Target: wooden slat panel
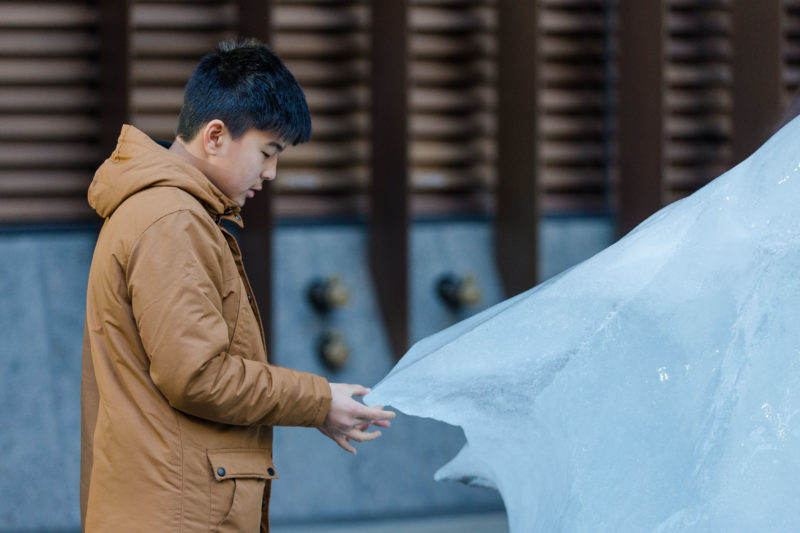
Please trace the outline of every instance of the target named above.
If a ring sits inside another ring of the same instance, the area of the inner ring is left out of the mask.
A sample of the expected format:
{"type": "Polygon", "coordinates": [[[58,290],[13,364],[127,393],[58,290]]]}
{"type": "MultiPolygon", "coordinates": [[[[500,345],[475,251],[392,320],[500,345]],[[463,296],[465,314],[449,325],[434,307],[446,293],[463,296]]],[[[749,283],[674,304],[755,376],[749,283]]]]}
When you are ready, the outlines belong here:
{"type": "Polygon", "coordinates": [[[444,33],[461,33],[491,31],[496,30],[496,17],[494,11],[488,6],[482,4],[486,2],[475,2],[467,6],[458,6],[462,9],[444,9],[436,7],[416,6],[411,10],[409,25],[413,32],[444,33]]]}
{"type": "Polygon", "coordinates": [[[800,108],[800,102],[797,97],[800,86],[800,0],[784,0],[780,21],[782,28],[782,37],[780,42],[782,57],[782,80],[783,89],[781,101],[781,107],[783,111],[782,122],[786,122],[795,116],[800,108]]]}
{"type": "Polygon", "coordinates": [[[591,112],[600,115],[604,113],[607,100],[602,89],[598,90],[580,89],[561,89],[544,88],[540,94],[540,104],[542,108],[552,113],[560,112],[566,114],[580,112],[591,112]]]}
{"type": "Polygon", "coordinates": [[[606,120],[600,115],[592,113],[587,113],[580,115],[565,115],[555,114],[551,112],[544,112],[541,117],[539,126],[541,132],[546,139],[563,139],[586,138],[596,139],[601,138],[607,133],[608,127],[606,120]]]}
{"type": "Polygon", "coordinates": [[[357,110],[345,115],[334,115],[318,114],[313,117],[313,134],[314,142],[318,141],[356,139],[367,139],[369,132],[369,117],[366,111],[357,110]]]}
{"type": "Polygon", "coordinates": [[[489,88],[483,87],[462,90],[447,90],[435,88],[412,88],[409,98],[412,111],[422,113],[470,113],[493,109],[496,104],[496,94],[489,88]]]}
{"type": "Polygon", "coordinates": [[[496,133],[495,116],[488,112],[476,112],[468,115],[442,115],[417,113],[410,118],[410,132],[411,138],[416,140],[435,139],[457,139],[490,138],[496,133]]]}
{"type": "Polygon", "coordinates": [[[77,168],[89,168],[100,159],[98,146],[86,143],[49,142],[45,143],[41,142],[1,142],[0,147],[0,159],[3,168],[62,168],[66,167],[77,168]]]}
{"type": "Polygon", "coordinates": [[[61,30],[43,32],[38,29],[30,29],[28,30],[0,30],[0,55],[35,57],[80,56],[89,56],[95,53],[99,47],[98,38],[89,32],[61,30]]]}
{"type": "Polygon", "coordinates": [[[580,38],[580,31],[577,38],[573,35],[548,35],[548,38],[543,40],[540,48],[542,56],[551,61],[580,60],[584,60],[592,59],[595,61],[604,62],[607,50],[607,46],[604,40],[595,38],[587,39],[580,38]]]}
{"type": "Polygon", "coordinates": [[[561,6],[551,5],[549,9],[544,9],[541,16],[540,23],[541,31],[546,35],[569,34],[594,34],[602,36],[606,34],[607,28],[607,22],[601,8],[596,10],[597,6],[585,6],[590,8],[595,7],[589,11],[560,10],[561,6]]]}
{"type": "Polygon", "coordinates": [[[139,27],[132,36],[132,49],[136,55],[149,58],[186,58],[196,63],[198,59],[211,50],[210,46],[231,36],[230,30],[226,28],[221,30],[187,31],[181,31],[179,36],[175,32],[139,27]]]}
{"type": "Polygon", "coordinates": [[[447,63],[440,61],[433,61],[417,60],[412,62],[410,72],[412,83],[421,86],[459,86],[477,84],[490,84],[494,82],[496,69],[492,63],[488,61],[475,60],[467,62],[459,62],[447,63]]]}
{"type": "Polygon", "coordinates": [[[674,113],[699,113],[706,112],[710,113],[727,112],[731,110],[733,103],[731,92],[728,87],[703,87],[695,90],[691,90],[667,88],[665,92],[665,106],[674,113]]]}
{"type": "Polygon", "coordinates": [[[287,66],[304,87],[329,87],[344,86],[356,83],[366,83],[369,67],[365,59],[355,59],[344,62],[325,61],[302,59],[294,60],[290,59],[285,62],[287,66]]]}
{"type": "Polygon", "coordinates": [[[279,201],[275,203],[274,214],[276,218],[304,218],[345,217],[350,216],[354,213],[363,213],[368,212],[368,198],[366,193],[356,193],[323,195],[318,194],[282,194],[279,201]]]}
{"type": "Polygon", "coordinates": [[[542,66],[541,75],[541,79],[543,83],[549,86],[555,86],[576,85],[581,87],[592,86],[597,86],[602,90],[608,74],[607,68],[601,62],[591,61],[583,65],[556,63],[546,63],[542,66]]]}
{"type": "Polygon", "coordinates": [[[464,191],[491,190],[496,180],[496,172],[495,165],[473,166],[467,170],[453,169],[444,169],[439,166],[428,168],[419,164],[412,174],[411,179],[415,191],[428,193],[433,192],[445,193],[449,191],[464,191]]]}
{"type": "Polygon", "coordinates": [[[133,3],[131,15],[132,24],[135,28],[148,30],[159,29],[172,32],[180,30],[194,30],[209,31],[232,28],[237,20],[236,6],[229,2],[174,2],[159,4],[151,4],[139,1],[133,3]]]}
{"type": "Polygon", "coordinates": [[[191,75],[197,63],[197,60],[167,59],[142,59],[135,62],[132,66],[132,77],[139,83],[153,86],[164,85],[168,86],[178,84],[185,84],[191,75]]]}
{"type": "Polygon", "coordinates": [[[603,205],[607,208],[614,162],[611,140],[613,121],[611,117],[612,95],[617,76],[613,60],[613,35],[615,21],[612,11],[612,3],[600,0],[592,2],[554,0],[543,1],[538,26],[541,34],[539,52],[538,130],[541,136],[537,148],[540,155],[537,180],[541,191],[541,204],[544,209],[576,208],[603,205]],[[573,200],[565,201],[569,194],[575,195],[573,200]]]}
{"type": "Polygon", "coordinates": [[[326,32],[340,32],[363,31],[368,27],[369,16],[367,10],[367,6],[360,2],[349,1],[343,1],[334,5],[305,5],[287,2],[278,2],[273,12],[273,28],[276,33],[294,31],[309,32],[313,31],[326,32]]]}
{"type": "Polygon", "coordinates": [[[16,170],[2,169],[0,173],[0,197],[4,198],[21,197],[60,197],[64,196],[85,197],[91,178],[91,174],[83,171],[53,170],[16,170]]]}
{"type": "Polygon", "coordinates": [[[682,167],[674,166],[668,168],[665,174],[665,180],[672,184],[674,190],[686,191],[689,190],[696,190],[706,184],[711,177],[715,177],[720,175],[730,168],[726,165],[721,165],[707,164],[705,165],[694,165],[682,167]]]}
{"type": "Polygon", "coordinates": [[[149,2],[144,0],[134,0],[131,6],[131,54],[133,58],[131,66],[131,122],[153,137],[164,140],[172,140],[175,134],[178,116],[183,99],[183,89],[195,66],[202,56],[212,51],[220,41],[235,36],[238,17],[238,7],[233,0],[194,0],[149,2]]]}
{"type": "MultiPolygon", "coordinates": [[[[686,37],[730,36],[733,22],[730,16],[728,7],[720,5],[713,9],[702,11],[696,9],[685,13],[673,8],[667,20],[667,32],[673,36],[686,37]]],[[[671,2],[667,2],[672,8],[677,7],[671,2]]]]}
{"type": "Polygon", "coordinates": [[[598,169],[603,170],[605,162],[607,158],[606,148],[602,140],[593,142],[569,140],[565,141],[553,141],[544,139],[540,145],[542,164],[549,166],[583,166],[591,164],[596,165],[598,169]]]}
{"type": "Polygon", "coordinates": [[[299,191],[307,195],[315,190],[324,200],[312,202],[316,207],[325,206],[323,213],[342,213],[341,208],[330,205],[338,202],[352,209],[364,209],[367,204],[350,198],[362,197],[369,184],[366,174],[370,158],[369,137],[370,67],[369,60],[369,4],[361,0],[332,2],[306,2],[280,1],[275,3],[272,13],[273,47],[284,60],[304,89],[312,116],[313,133],[311,142],[288,150],[281,156],[276,191],[276,212],[284,216],[292,214],[292,209],[299,209],[297,216],[308,216],[308,206],[301,206],[295,200],[299,191]]]}
{"type": "Polygon", "coordinates": [[[496,172],[487,170],[495,161],[495,140],[496,130],[493,117],[496,104],[496,38],[497,24],[496,3],[492,1],[463,1],[457,2],[411,2],[409,26],[410,70],[410,147],[412,206],[429,210],[439,201],[450,210],[461,200],[466,211],[485,204],[473,202],[473,194],[483,194],[493,189],[496,172]],[[449,193],[454,195],[451,200],[443,200],[449,193]]]}
{"type": "Polygon", "coordinates": [[[593,164],[582,168],[577,166],[552,168],[541,174],[540,185],[548,191],[548,195],[555,194],[562,195],[572,192],[578,199],[582,194],[586,196],[603,195],[608,187],[606,170],[597,164],[593,164]]]}
{"type": "Polygon", "coordinates": [[[678,61],[712,61],[717,60],[726,61],[731,59],[733,53],[732,44],[728,36],[714,37],[710,37],[702,36],[691,41],[672,39],[667,42],[666,56],[669,60],[678,61]]]}
{"type": "Polygon", "coordinates": [[[368,36],[359,28],[353,32],[339,33],[315,33],[311,31],[277,31],[271,42],[275,50],[279,52],[284,60],[295,58],[314,58],[318,60],[329,58],[347,58],[355,56],[363,56],[368,47],[368,36]]]}
{"type": "Polygon", "coordinates": [[[370,169],[366,166],[352,166],[343,171],[339,169],[321,169],[317,166],[302,167],[298,166],[280,170],[280,178],[274,182],[275,190],[278,194],[313,193],[350,193],[369,189],[370,169]]]}
{"type": "Polygon", "coordinates": [[[10,28],[16,30],[20,28],[36,28],[46,30],[57,28],[93,28],[98,22],[98,13],[92,2],[66,1],[61,2],[57,1],[10,1],[0,3],[0,28],[10,28]]]}
{"type": "Polygon", "coordinates": [[[50,85],[55,84],[60,85],[83,84],[94,81],[97,76],[97,69],[95,63],[88,58],[74,59],[15,58],[11,59],[0,58],[0,85],[6,86],[21,85],[50,85]]]}
{"type": "Polygon", "coordinates": [[[664,168],[662,173],[664,190],[662,201],[666,202],[680,196],[689,188],[696,188],[717,176],[710,171],[729,166],[732,158],[731,145],[733,130],[731,121],[725,118],[732,108],[733,58],[733,21],[730,2],[711,2],[689,3],[672,0],[666,3],[666,24],[664,81],[666,88],[664,99],[664,168]]]}
{"type": "Polygon", "coordinates": [[[733,127],[731,117],[722,113],[708,113],[703,121],[698,121],[694,115],[684,116],[677,114],[672,116],[665,126],[667,135],[673,138],[731,138],[733,127]]]}
{"type": "Polygon", "coordinates": [[[24,114],[15,115],[9,114],[0,114],[0,141],[30,141],[90,139],[96,139],[99,133],[99,124],[95,118],[87,115],[68,115],[54,114],[45,116],[24,114]]]}
{"type": "Polygon", "coordinates": [[[730,64],[720,63],[709,63],[686,65],[675,62],[667,70],[665,78],[667,83],[671,86],[676,87],[706,87],[713,86],[730,87],[732,79],[730,64]]]}
{"type": "Polygon", "coordinates": [[[91,210],[84,195],[80,197],[62,197],[54,198],[42,197],[10,198],[0,197],[0,223],[30,223],[76,221],[88,221],[97,219],[96,213],[91,210]]]}
{"type": "Polygon", "coordinates": [[[414,59],[429,59],[433,58],[441,60],[448,59],[456,60],[463,59],[493,58],[496,54],[496,43],[493,35],[487,32],[471,33],[462,34],[451,34],[415,33],[410,44],[410,53],[414,59]]]}
{"type": "Polygon", "coordinates": [[[95,91],[87,87],[64,87],[60,86],[50,87],[35,86],[31,87],[6,87],[0,86],[0,112],[10,112],[34,114],[50,112],[66,112],[70,111],[83,112],[93,110],[97,103],[97,96],[95,91]]]}
{"type": "Polygon", "coordinates": [[[95,2],[74,0],[57,2],[0,2],[0,223],[83,220],[95,216],[86,202],[86,191],[95,167],[102,158],[98,146],[100,130],[97,87],[99,76],[97,60],[99,48],[98,30],[99,12],[95,2]]]}
{"type": "Polygon", "coordinates": [[[466,142],[458,141],[445,142],[437,141],[412,141],[410,149],[412,168],[419,166],[439,166],[446,167],[455,166],[462,167],[493,162],[496,156],[494,149],[495,145],[492,140],[483,138],[466,142]]]}
{"type": "Polygon", "coordinates": [[[287,167],[314,165],[323,168],[338,167],[361,164],[369,157],[369,148],[368,141],[360,139],[356,141],[349,140],[341,142],[328,142],[316,141],[294,147],[283,153],[280,157],[281,172],[287,167]]]}

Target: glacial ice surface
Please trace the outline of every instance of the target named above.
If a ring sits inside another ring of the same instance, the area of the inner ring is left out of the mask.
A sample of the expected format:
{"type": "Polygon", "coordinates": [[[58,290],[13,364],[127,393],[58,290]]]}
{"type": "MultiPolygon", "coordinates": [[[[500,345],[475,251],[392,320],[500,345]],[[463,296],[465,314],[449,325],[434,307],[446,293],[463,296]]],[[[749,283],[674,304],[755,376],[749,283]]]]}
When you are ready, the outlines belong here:
{"type": "Polygon", "coordinates": [[[366,398],[367,403],[390,405],[408,414],[437,419],[463,428],[468,443],[435,477],[497,488],[503,497],[512,533],[545,532],[756,532],[800,531],[800,268],[800,118],[784,127],[752,156],[693,195],[659,211],[614,245],[557,277],[417,343],[366,398]]]}

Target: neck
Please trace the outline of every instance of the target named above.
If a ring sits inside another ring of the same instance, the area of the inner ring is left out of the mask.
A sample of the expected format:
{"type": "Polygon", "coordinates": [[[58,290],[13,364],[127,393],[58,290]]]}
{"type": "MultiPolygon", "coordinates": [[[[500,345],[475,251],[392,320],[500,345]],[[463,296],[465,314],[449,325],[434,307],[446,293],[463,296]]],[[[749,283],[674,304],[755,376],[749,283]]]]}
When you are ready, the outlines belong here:
{"type": "Polygon", "coordinates": [[[210,176],[210,170],[205,151],[195,142],[186,143],[182,138],[176,137],[169,150],[188,162],[202,172],[206,177],[210,176]]]}

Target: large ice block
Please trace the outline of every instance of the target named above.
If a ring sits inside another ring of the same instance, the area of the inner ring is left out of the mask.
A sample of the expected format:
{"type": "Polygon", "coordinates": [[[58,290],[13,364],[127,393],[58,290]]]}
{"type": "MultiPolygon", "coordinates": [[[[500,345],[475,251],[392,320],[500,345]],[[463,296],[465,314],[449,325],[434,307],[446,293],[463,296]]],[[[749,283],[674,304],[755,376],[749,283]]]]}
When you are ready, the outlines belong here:
{"type": "Polygon", "coordinates": [[[800,531],[800,256],[800,120],[789,123],[752,156],[693,195],[662,209],[617,243],[561,275],[416,344],[366,399],[367,403],[391,405],[408,414],[434,418],[463,428],[467,443],[461,452],[435,475],[439,479],[455,479],[499,489],[505,503],[512,532],[757,532],[800,531]]]}

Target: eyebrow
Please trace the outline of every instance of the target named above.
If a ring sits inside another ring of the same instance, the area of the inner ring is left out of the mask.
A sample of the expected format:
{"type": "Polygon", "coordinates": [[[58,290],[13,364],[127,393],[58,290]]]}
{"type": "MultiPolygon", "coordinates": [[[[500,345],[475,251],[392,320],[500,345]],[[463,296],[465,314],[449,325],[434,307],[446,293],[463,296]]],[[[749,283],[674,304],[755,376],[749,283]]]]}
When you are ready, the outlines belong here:
{"type": "Polygon", "coordinates": [[[280,152],[284,151],[286,147],[285,143],[284,145],[276,141],[272,141],[268,143],[268,146],[271,146],[275,148],[280,152]]]}

